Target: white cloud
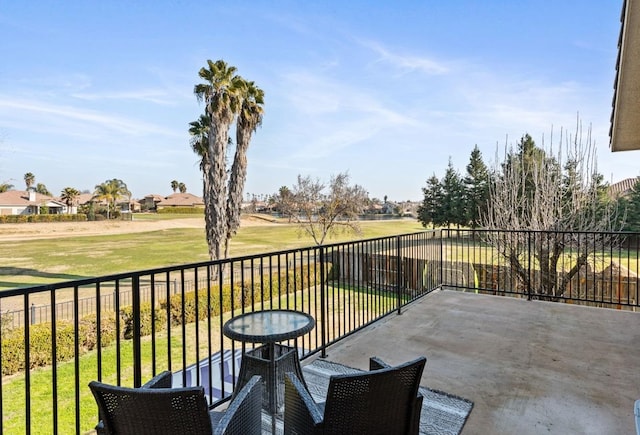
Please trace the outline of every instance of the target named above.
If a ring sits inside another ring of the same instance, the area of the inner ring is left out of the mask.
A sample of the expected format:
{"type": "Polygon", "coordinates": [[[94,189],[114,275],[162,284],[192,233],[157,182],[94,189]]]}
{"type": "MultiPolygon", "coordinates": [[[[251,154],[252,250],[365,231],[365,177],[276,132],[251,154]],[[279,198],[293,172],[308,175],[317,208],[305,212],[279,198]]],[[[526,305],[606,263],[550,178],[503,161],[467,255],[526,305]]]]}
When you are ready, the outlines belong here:
{"type": "Polygon", "coordinates": [[[10,122],[21,124],[23,119],[30,119],[31,131],[43,131],[47,132],[56,131],[61,134],[71,136],[85,132],[95,138],[95,128],[121,133],[130,136],[142,136],[152,134],[166,135],[180,137],[176,132],[161,126],[142,121],[138,119],[133,119],[107,114],[93,110],[74,107],[66,105],[55,105],[40,101],[14,99],[0,95],[0,113],[4,126],[11,127],[10,122]]]}
{"type": "Polygon", "coordinates": [[[377,61],[388,64],[403,72],[420,72],[429,75],[441,75],[449,72],[450,68],[444,63],[425,56],[420,56],[402,53],[394,52],[375,41],[368,41],[360,40],[361,44],[377,53],[379,57],[377,61]]]}

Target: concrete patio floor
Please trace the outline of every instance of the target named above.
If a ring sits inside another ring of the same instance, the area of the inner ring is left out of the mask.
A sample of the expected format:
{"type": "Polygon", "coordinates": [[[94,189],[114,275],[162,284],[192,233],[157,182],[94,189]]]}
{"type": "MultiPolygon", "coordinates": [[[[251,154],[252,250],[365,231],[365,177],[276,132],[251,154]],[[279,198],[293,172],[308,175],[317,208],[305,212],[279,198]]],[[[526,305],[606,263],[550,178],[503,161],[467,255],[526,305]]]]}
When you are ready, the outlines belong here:
{"type": "Polygon", "coordinates": [[[428,358],[421,385],[464,397],[474,402],[474,407],[463,430],[463,435],[512,434],[635,434],[633,403],[640,395],[640,313],[458,292],[451,290],[437,291],[405,308],[402,315],[393,315],[359,332],[328,349],[328,359],[354,367],[368,369],[368,356],[376,355],[394,365],[424,354],[428,358]]]}

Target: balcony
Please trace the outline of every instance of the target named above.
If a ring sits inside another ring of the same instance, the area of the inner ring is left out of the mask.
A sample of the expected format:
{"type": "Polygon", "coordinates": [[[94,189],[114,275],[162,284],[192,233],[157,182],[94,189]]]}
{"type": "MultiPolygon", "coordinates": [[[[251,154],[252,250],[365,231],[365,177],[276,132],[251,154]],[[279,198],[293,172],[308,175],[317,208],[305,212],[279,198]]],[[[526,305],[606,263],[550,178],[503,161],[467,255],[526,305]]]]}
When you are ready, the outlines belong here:
{"type": "Polygon", "coordinates": [[[286,343],[300,348],[304,362],[320,357],[365,369],[372,354],[394,364],[424,354],[428,359],[422,385],[473,400],[474,406],[463,434],[512,433],[564,433],[625,434],[633,432],[633,401],[640,397],[640,378],[635,367],[640,356],[638,304],[638,234],[532,233],[465,231],[429,231],[420,233],[286,251],[11,290],[1,293],[2,327],[0,338],[3,380],[0,392],[1,433],[87,433],[97,421],[97,410],[86,384],[93,379],[135,387],[162,370],[174,371],[174,385],[202,384],[213,408],[229,399],[238,370],[238,354],[250,349],[226,339],[221,332],[222,323],[234,314],[275,307],[306,311],[316,319],[316,328],[299,340],[286,343]],[[518,248],[508,261],[499,253],[506,245],[518,248]],[[542,260],[557,250],[559,259],[552,268],[542,260]],[[217,375],[212,369],[213,364],[222,368],[217,375]]]}
{"type": "Polygon", "coordinates": [[[633,404],[640,395],[640,375],[636,367],[640,358],[640,318],[637,313],[452,291],[445,290],[435,292],[405,307],[402,314],[389,316],[326,350],[330,360],[365,369],[370,355],[376,355],[392,363],[399,363],[423,354],[428,358],[423,377],[423,385],[463,397],[475,403],[463,430],[463,435],[508,434],[635,434],[633,404]]]}

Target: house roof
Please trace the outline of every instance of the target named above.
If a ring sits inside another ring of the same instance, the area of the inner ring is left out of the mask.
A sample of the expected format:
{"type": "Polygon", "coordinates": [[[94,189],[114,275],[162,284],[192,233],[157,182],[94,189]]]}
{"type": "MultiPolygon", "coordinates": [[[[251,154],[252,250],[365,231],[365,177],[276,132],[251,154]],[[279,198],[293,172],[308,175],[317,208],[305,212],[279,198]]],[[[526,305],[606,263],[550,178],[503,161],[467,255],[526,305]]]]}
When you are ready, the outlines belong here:
{"type": "Polygon", "coordinates": [[[621,19],[621,28],[618,43],[618,55],[616,65],[616,76],[614,82],[614,93],[612,107],[610,134],[610,146],[612,151],[640,150],[640,0],[623,0],[621,19]]]}
{"type": "Polygon", "coordinates": [[[187,207],[200,206],[204,205],[203,199],[195,195],[188,193],[173,193],[162,200],[157,204],[160,206],[183,206],[187,207]]]}
{"type": "Polygon", "coordinates": [[[636,183],[640,178],[640,177],[631,177],[633,178],[628,178],[612,184],[609,187],[609,194],[616,197],[623,196],[627,195],[633,188],[636,183]]]}
{"type": "Polygon", "coordinates": [[[0,206],[29,206],[46,205],[50,203],[54,205],[63,205],[63,203],[50,196],[34,192],[35,194],[35,201],[30,201],[28,191],[11,190],[1,193],[0,194],[0,206]]]}

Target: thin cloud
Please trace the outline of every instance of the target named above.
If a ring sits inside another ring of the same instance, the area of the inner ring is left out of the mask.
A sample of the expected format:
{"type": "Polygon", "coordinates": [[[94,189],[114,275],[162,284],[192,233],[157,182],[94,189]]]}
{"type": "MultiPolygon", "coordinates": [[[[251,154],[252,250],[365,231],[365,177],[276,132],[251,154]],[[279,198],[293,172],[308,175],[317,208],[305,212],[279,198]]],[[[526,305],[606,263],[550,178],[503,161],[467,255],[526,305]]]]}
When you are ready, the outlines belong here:
{"type": "MultiPolygon", "coordinates": [[[[64,121],[72,121],[81,123],[80,128],[86,128],[86,124],[99,127],[106,130],[110,130],[135,136],[141,136],[151,134],[157,134],[174,136],[178,136],[174,131],[152,124],[143,122],[139,120],[131,120],[90,110],[77,108],[64,105],[53,105],[41,102],[27,101],[0,96],[0,113],[6,108],[5,119],[15,116],[16,112],[21,112],[29,116],[42,116],[49,119],[53,124],[57,118],[64,121]]],[[[33,128],[38,128],[37,123],[33,128]]]]}
{"type": "Polygon", "coordinates": [[[360,41],[360,44],[368,48],[377,53],[379,57],[378,62],[382,62],[390,65],[404,72],[420,72],[429,75],[441,75],[449,72],[450,68],[443,63],[427,57],[399,53],[393,52],[389,49],[385,48],[382,44],[372,41],[360,41]]]}
{"type": "Polygon", "coordinates": [[[142,90],[138,91],[120,91],[104,93],[75,93],[70,96],[78,99],[91,101],[112,100],[130,100],[150,102],[161,105],[174,105],[175,103],[173,99],[164,91],[156,90],[142,90]]]}

